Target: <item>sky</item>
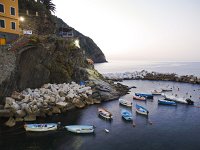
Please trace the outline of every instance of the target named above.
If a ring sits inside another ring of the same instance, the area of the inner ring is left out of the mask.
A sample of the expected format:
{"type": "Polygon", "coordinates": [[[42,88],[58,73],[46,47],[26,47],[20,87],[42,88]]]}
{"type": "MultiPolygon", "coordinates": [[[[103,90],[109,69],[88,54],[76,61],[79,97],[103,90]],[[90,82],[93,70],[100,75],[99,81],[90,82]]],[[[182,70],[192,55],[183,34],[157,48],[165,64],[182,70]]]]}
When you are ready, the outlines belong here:
{"type": "Polygon", "coordinates": [[[55,15],[61,18],[70,26],[87,36],[93,39],[103,52],[108,60],[127,60],[172,61],[200,61],[200,0],[53,0],[53,2],[56,6],[56,11],[55,15]]]}

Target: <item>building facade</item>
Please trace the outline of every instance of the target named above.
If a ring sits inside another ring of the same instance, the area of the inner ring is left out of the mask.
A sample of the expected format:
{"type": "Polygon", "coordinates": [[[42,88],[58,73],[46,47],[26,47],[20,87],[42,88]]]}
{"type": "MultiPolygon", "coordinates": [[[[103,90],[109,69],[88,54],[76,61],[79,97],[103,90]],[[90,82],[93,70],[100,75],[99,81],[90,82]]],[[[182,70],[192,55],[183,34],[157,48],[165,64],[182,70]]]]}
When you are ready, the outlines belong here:
{"type": "Polygon", "coordinates": [[[6,43],[10,43],[14,41],[18,38],[20,33],[19,24],[18,6],[18,0],[0,0],[0,44],[3,45],[6,43]]]}

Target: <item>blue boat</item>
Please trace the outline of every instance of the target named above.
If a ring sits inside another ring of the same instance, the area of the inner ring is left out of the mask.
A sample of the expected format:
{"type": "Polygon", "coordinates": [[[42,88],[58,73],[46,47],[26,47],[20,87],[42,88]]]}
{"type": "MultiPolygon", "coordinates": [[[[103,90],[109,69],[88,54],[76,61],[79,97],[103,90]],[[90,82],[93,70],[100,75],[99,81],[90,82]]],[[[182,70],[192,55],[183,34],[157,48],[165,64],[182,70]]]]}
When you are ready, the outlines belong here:
{"type": "Polygon", "coordinates": [[[70,126],[65,126],[66,129],[71,132],[78,133],[93,133],[94,131],[94,126],[90,125],[68,125],[70,126]]]}
{"type": "Polygon", "coordinates": [[[149,111],[145,108],[137,104],[136,105],[136,112],[143,115],[148,115],[149,111]]]}
{"type": "Polygon", "coordinates": [[[140,93],[135,93],[136,96],[144,97],[148,99],[153,99],[153,94],[140,93]]]}
{"type": "Polygon", "coordinates": [[[176,106],[176,102],[167,100],[158,100],[158,104],[169,105],[176,106]]]}
{"type": "Polygon", "coordinates": [[[126,120],[128,121],[132,121],[133,120],[132,113],[126,110],[122,110],[121,113],[122,117],[126,120]]]}
{"type": "Polygon", "coordinates": [[[25,124],[24,127],[26,131],[41,132],[48,131],[57,130],[58,124],[56,123],[43,123],[41,124],[25,124]]]}

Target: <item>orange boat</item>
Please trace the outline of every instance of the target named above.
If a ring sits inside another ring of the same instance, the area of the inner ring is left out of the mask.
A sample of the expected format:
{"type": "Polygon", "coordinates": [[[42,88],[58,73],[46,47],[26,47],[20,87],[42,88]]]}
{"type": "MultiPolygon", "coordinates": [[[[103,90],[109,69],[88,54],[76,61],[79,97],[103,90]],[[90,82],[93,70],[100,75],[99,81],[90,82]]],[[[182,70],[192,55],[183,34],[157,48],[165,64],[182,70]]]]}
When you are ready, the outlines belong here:
{"type": "Polygon", "coordinates": [[[145,97],[133,96],[133,99],[138,100],[145,101],[147,99],[145,97]]]}

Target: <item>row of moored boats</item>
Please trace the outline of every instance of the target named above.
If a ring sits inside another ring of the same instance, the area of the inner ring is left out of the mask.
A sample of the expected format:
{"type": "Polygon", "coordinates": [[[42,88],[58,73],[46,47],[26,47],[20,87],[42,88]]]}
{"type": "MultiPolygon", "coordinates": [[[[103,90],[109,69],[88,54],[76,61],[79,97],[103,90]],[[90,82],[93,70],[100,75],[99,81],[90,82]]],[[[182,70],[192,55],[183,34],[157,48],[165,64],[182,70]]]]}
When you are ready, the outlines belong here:
{"type": "MultiPolygon", "coordinates": [[[[158,104],[169,105],[174,106],[178,104],[176,103],[181,103],[191,105],[193,105],[194,102],[193,101],[189,99],[177,98],[176,96],[163,94],[160,92],[155,91],[150,94],[142,93],[135,93],[135,96],[134,94],[133,99],[142,101],[146,101],[148,99],[154,99],[152,98],[156,95],[161,95],[165,98],[164,99],[160,99],[158,100],[158,104]]],[[[39,132],[51,131],[59,129],[60,125],[60,123],[44,123],[42,124],[25,124],[24,127],[26,131],[39,132]]],[[[78,133],[93,133],[95,129],[96,128],[92,125],[67,125],[69,126],[64,126],[64,128],[71,132],[78,133]]],[[[104,118],[105,119],[111,120],[114,118],[113,117],[112,113],[104,108],[98,108],[98,115],[104,118]]],[[[121,109],[121,115],[125,120],[129,121],[133,121],[133,119],[132,112],[123,109],[122,111],[121,109]]],[[[136,112],[139,114],[140,114],[148,116],[149,112],[147,109],[142,106],[138,104],[136,104],[135,107],[136,112]]],[[[119,104],[123,105],[124,106],[133,108],[132,107],[132,102],[129,101],[124,99],[119,99],[119,104]]],[[[168,91],[170,90],[166,90],[164,91],[168,91]]]]}

